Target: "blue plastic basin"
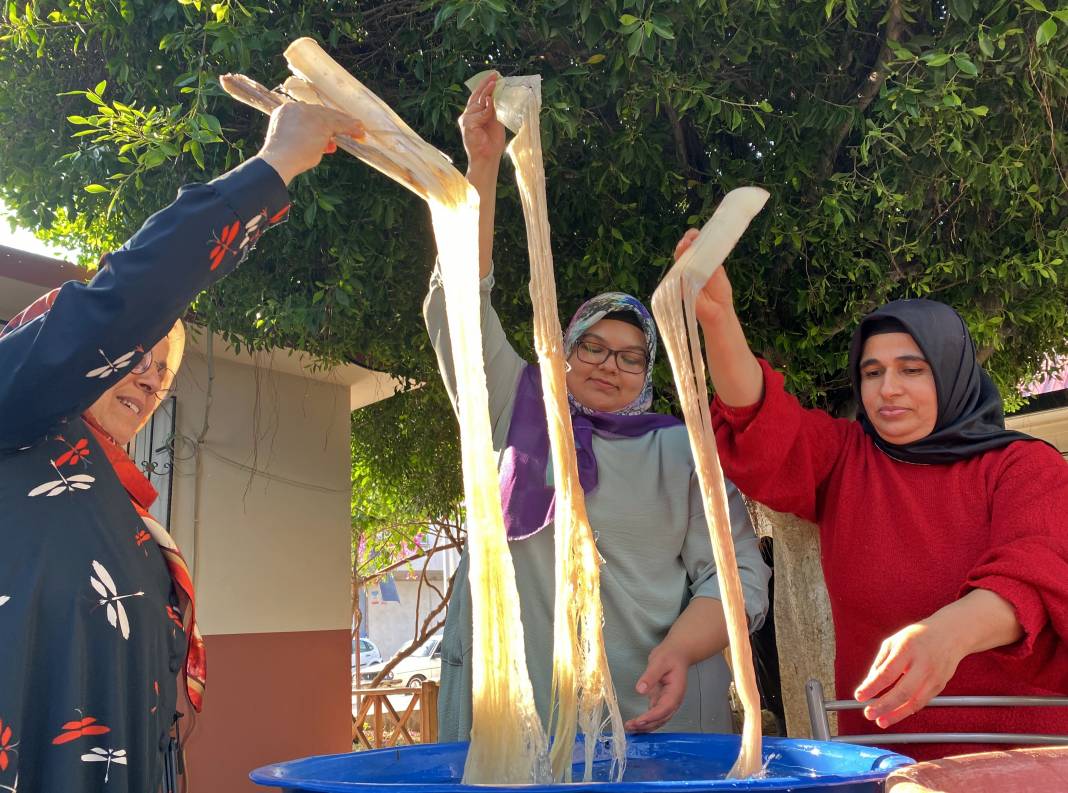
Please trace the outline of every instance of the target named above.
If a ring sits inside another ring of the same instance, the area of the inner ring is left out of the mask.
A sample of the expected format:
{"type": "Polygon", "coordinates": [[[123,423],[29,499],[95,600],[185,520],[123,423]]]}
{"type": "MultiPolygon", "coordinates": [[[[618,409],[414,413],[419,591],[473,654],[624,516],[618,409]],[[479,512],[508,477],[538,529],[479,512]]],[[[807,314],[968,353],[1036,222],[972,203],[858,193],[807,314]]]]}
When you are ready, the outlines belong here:
{"type": "MultiPolygon", "coordinates": [[[[604,782],[610,766],[610,756],[599,746],[595,762],[594,782],[564,785],[468,786],[460,784],[467,750],[467,743],[428,744],[309,758],[265,766],[249,774],[256,784],[309,793],[486,793],[521,790],[525,793],[587,791],[602,793],[698,793],[702,791],[833,791],[837,793],[879,793],[884,779],[894,769],[914,762],[910,758],[875,748],[840,743],[766,737],[762,747],[767,776],[753,780],[728,780],[724,778],[740,749],[738,735],[696,734],[653,734],[628,736],[628,762],[623,782],[604,782]]],[[[582,775],[581,756],[576,752],[575,777],[582,775]]]]}

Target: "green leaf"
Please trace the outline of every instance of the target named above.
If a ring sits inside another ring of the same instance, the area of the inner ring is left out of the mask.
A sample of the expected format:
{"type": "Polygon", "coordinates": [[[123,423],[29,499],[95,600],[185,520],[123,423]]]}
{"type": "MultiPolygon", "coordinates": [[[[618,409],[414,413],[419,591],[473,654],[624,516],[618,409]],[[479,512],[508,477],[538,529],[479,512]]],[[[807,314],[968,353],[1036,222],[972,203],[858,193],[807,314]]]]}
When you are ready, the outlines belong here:
{"type": "Polygon", "coordinates": [[[586,64],[590,65],[594,65],[602,62],[606,59],[606,55],[602,53],[596,53],[586,60],[586,64]]]}
{"type": "Polygon", "coordinates": [[[188,141],[188,149],[201,170],[205,170],[205,163],[203,149],[200,143],[194,140],[188,141]]]}
{"type": "Polygon", "coordinates": [[[932,67],[940,67],[946,65],[951,59],[951,55],[944,53],[929,53],[922,56],[922,60],[932,67]]]}
{"type": "Polygon", "coordinates": [[[1061,21],[1068,23],[1068,9],[1060,9],[1052,12],[1052,16],[1061,21]]]}
{"type": "Polygon", "coordinates": [[[446,21],[456,13],[457,6],[451,4],[447,4],[442,6],[436,15],[433,25],[432,31],[437,31],[444,23],[446,21]]]}
{"type": "Polygon", "coordinates": [[[466,22],[471,18],[477,9],[476,5],[472,4],[461,9],[456,16],[456,23],[458,28],[463,27],[466,22]]]}
{"type": "Polygon", "coordinates": [[[106,80],[101,80],[95,87],[93,91],[98,97],[102,97],[106,88],[107,84],[106,80]]]}
{"type": "Polygon", "coordinates": [[[619,19],[620,24],[624,26],[631,26],[639,21],[638,17],[630,14],[623,14],[619,19]]]}
{"type": "Polygon", "coordinates": [[[95,194],[104,193],[108,192],[108,188],[102,185],[93,183],[95,184],[91,184],[85,185],[83,189],[88,193],[95,194]]]}
{"type": "Polygon", "coordinates": [[[964,22],[970,22],[973,10],[972,0],[949,0],[948,7],[951,14],[958,19],[964,22]]]}
{"type": "Polygon", "coordinates": [[[989,113],[989,108],[985,105],[978,105],[969,109],[974,114],[978,116],[985,116],[989,113]]]}
{"type": "Polygon", "coordinates": [[[958,53],[953,55],[953,59],[954,63],[961,72],[970,76],[975,76],[978,74],[978,70],[974,63],[965,54],[958,53]]]}
{"type": "Polygon", "coordinates": [[[199,115],[200,123],[209,130],[218,135],[222,135],[222,127],[217,117],[211,114],[203,113],[199,115]]]}
{"type": "Polygon", "coordinates": [[[759,109],[765,112],[772,112],[773,108],[771,104],[766,100],[762,100],[758,105],[759,109]]]}
{"type": "Polygon", "coordinates": [[[1047,9],[1044,3],[1040,0],[1024,0],[1032,9],[1042,12],[1047,12],[1047,9]]]}
{"type": "Polygon", "coordinates": [[[628,38],[627,45],[628,54],[631,56],[635,56],[641,48],[644,37],[644,33],[643,28],[639,27],[631,33],[628,38]]]}
{"type": "Polygon", "coordinates": [[[915,55],[906,47],[897,41],[888,41],[887,45],[893,53],[895,57],[901,60],[911,61],[915,59],[915,55]]]}
{"type": "Polygon", "coordinates": [[[1037,45],[1041,47],[1046,45],[1057,34],[1058,28],[1055,20],[1051,16],[1038,28],[1035,41],[1037,45]]]}
{"type": "Polygon", "coordinates": [[[987,36],[982,33],[980,33],[978,37],[978,42],[980,50],[985,57],[993,57],[995,53],[993,42],[987,36]]]}

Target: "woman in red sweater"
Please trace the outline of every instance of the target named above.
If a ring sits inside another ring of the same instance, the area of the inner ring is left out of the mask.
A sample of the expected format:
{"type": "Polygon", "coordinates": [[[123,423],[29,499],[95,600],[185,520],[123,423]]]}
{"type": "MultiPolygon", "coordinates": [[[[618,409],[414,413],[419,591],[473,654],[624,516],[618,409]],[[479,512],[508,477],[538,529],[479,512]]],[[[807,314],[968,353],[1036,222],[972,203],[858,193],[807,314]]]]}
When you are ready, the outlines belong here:
{"type": "MultiPolygon", "coordinates": [[[[848,365],[859,409],[857,421],[833,418],[823,411],[805,409],[783,389],[783,377],[751,353],[734,309],[729,281],[722,268],[707,282],[697,304],[714,389],[713,422],[724,472],[747,495],[776,510],[794,513],[819,525],[824,569],[836,632],[836,685],[839,697],[871,702],[863,710],[840,713],[841,734],[870,733],[893,726],[893,732],[993,732],[1068,733],[1068,708],[923,708],[936,695],[1063,695],[1068,692],[1068,465],[1054,447],[1004,428],[1001,399],[992,381],[976,362],[974,344],[961,317],[947,305],[927,300],[896,300],[864,318],[853,338],[848,365]]],[[[921,759],[991,748],[974,744],[909,744],[903,751],[921,759]]],[[[677,257],[697,235],[692,230],[678,243],[677,257]]]]}

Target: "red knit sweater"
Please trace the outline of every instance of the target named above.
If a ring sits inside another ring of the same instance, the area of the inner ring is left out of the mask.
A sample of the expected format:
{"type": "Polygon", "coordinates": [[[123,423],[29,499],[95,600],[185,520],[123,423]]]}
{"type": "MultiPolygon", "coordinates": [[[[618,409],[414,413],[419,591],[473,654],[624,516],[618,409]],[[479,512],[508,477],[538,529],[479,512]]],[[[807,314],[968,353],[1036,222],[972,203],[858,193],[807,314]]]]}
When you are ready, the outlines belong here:
{"type": "MultiPolygon", "coordinates": [[[[848,698],[867,673],[882,641],[903,627],[923,619],[976,587],[993,591],[1011,603],[1026,634],[1018,643],[966,657],[942,693],[946,695],[1065,695],[1068,691],[1068,464],[1054,449],[1041,442],[1018,442],[951,465],[917,465],[896,461],[881,452],[856,421],[833,418],[821,411],[804,409],[783,387],[783,377],[762,360],[766,393],[759,404],[737,410],[714,400],[712,417],[724,472],[746,495],[778,511],[791,512],[820,526],[822,560],[836,632],[835,681],[839,698],[848,698]]],[[[886,732],[982,731],[1068,734],[1068,708],[928,708],[890,727],[886,732]]],[[[912,744],[898,748],[919,760],[992,748],[974,745],[912,744]]],[[[879,728],[856,711],[839,713],[841,734],[878,733],[879,728]]]]}

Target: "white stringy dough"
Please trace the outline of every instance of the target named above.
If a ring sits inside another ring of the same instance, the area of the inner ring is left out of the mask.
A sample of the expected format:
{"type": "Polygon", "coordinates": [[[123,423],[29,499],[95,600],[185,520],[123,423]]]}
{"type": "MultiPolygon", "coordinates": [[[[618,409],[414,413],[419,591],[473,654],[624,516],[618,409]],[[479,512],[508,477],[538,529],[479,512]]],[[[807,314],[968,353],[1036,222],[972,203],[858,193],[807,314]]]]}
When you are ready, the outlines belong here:
{"type": "Polygon", "coordinates": [[[358,142],[357,156],[425,198],[430,207],[438,249],[456,377],[468,535],[474,646],[472,654],[473,682],[471,742],[462,780],[467,784],[541,784],[550,780],[546,737],[535,707],[526,661],[518,593],[504,527],[490,424],[479,320],[478,253],[478,194],[445,157],[415,134],[385,103],[333,61],[313,40],[301,38],[285,51],[291,68],[307,85],[287,83],[287,90],[341,109],[363,122],[368,131],[358,142]]]}
{"type": "MultiPolygon", "coordinates": [[[[594,752],[607,728],[610,732],[611,765],[609,780],[621,781],[626,759],[625,733],[609,669],[603,639],[603,612],[600,594],[600,558],[586,513],[583,489],[579,481],[575,443],[568,404],[562,332],[558,314],[540,134],[540,77],[508,78],[495,96],[499,118],[517,133],[507,149],[515,167],[526,227],[531,270],[530,291],[534,312],[535,347],[538,354],[556,490],[554,525],[555,561],[555,589],[551,731],[552,741],[550,756],[554,781],[571,782],[575,737],[580,729],[584,737],[584,782],[592,779],[594,752]]],[[[469,81],[476,88],[484,74],[469,81]]]]}
{"type": "Polygon", "coordinates": [[[725,200],[714,217],[701,232],[702,237],[692,246],[699,259],[691,255],[671,269],[654,293],[651,306],[672,368],[696,465],[706,518],[710,531],[728,633],[730,658],[737,692],[743,707],[743,728],[739,755],[728,776],[732,778],[749,778],[762,773],[760,705],[753,664],[743,593],[734,549],[725,484],[711,422],[706,382],[706,374],[694,304],[700,287],[731,249],[750,220],[763,205],[768,195],[761,190],[762,197],[742,208],[737,199],[751,196],[736,196],[734,201],[725,200]]]}

